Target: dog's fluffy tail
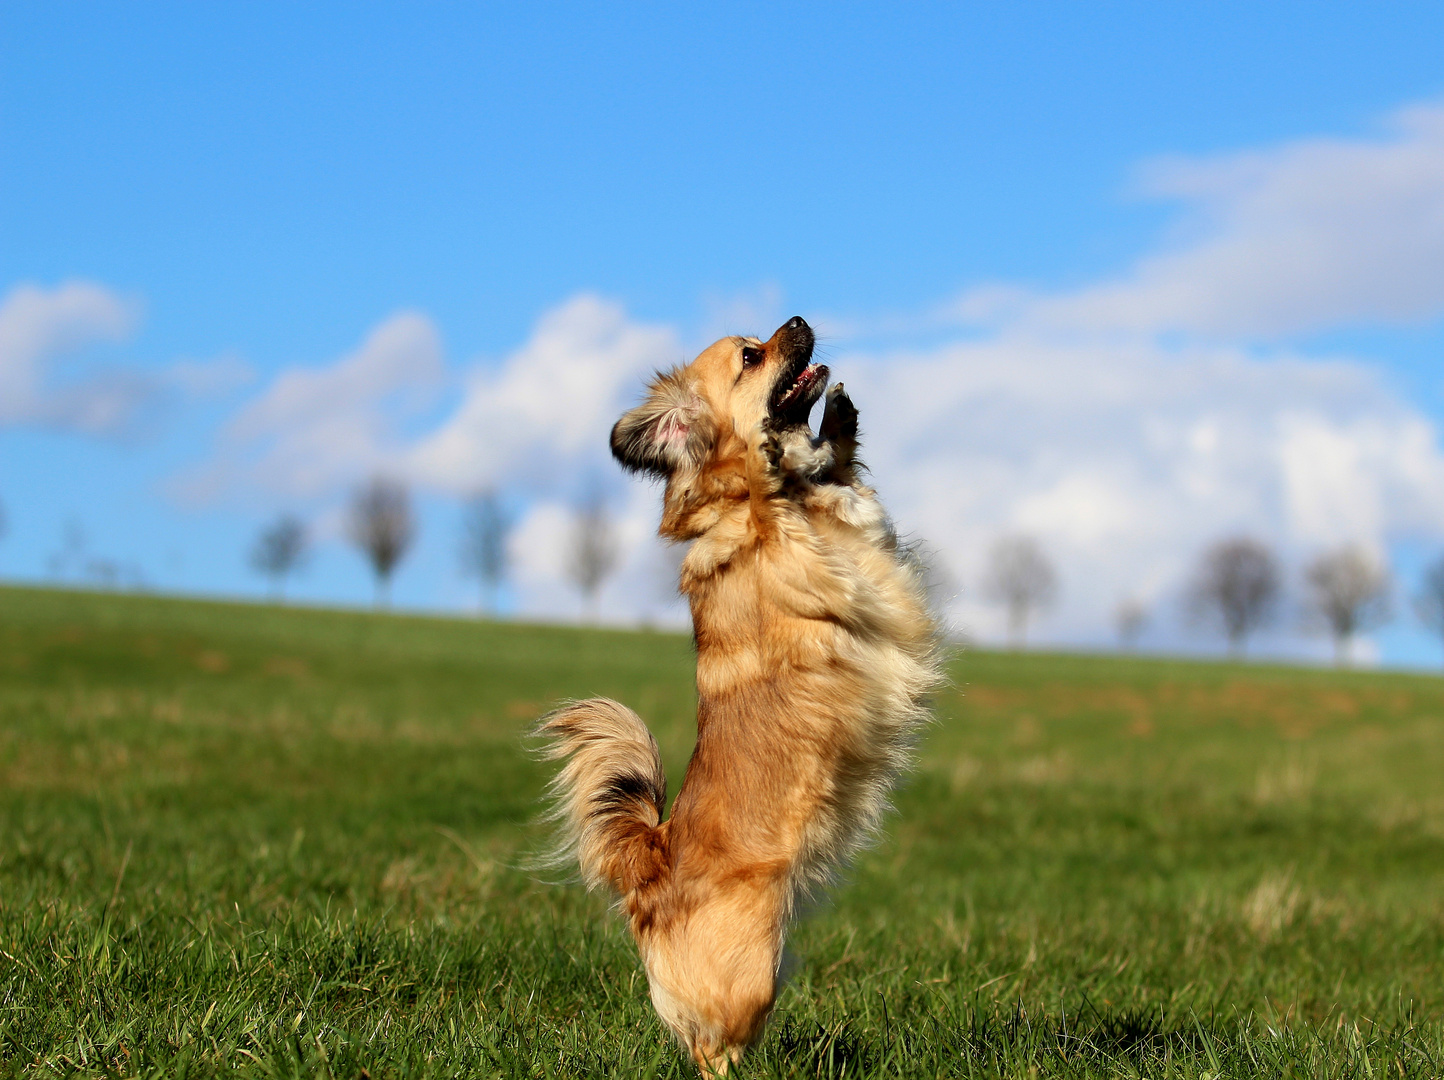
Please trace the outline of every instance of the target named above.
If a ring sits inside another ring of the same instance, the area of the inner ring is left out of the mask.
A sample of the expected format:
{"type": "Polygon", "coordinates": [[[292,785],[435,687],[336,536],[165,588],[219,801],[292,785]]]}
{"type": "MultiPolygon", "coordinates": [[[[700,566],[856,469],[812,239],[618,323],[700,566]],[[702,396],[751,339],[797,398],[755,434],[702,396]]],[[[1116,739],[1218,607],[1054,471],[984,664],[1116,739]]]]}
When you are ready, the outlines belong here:
{"type": "Polygon", "coordinates": [[[568,759],[549,787],[553,802],[550,817],[560,825],[561,839],[550,862],[562,866],[576,859],[588,888],[607,886],[625,898],[666,877],[670,863],[666,827],[660,824],[666,801],[666,780],[657,744],[641,718],[629,708],[606,698],[568,703],[540,719],[534,733],[545,741],[541,754],[548,759],[568,759]]]}

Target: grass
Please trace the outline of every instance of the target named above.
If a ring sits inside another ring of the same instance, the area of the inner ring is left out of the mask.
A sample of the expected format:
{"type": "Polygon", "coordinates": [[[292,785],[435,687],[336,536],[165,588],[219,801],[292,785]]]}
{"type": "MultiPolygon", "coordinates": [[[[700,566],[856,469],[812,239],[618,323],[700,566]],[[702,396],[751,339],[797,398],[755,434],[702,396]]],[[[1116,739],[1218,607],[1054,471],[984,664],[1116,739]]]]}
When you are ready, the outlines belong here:
{"type": "MultiPolygon", "coordinates": [[[[657,730],[675,784],[690,747],[691,647],[681,636],[565,629],[5,588],[0,608],[0,1075],[482,1077],[693,1075],[653,1017],[632,946],[600,898],[538,882],[519,870],[544,772],[521,751],[519,733],[548,701],[606,693],[635,706],[657,730]]],[[[886,838],[794,935],[795,967],[768,1035],[738,1076],[1441,1076],[1444,1063],[1444,682],[1433,677],[1154,660],[975,652],[961,657],[886,838]]]]}

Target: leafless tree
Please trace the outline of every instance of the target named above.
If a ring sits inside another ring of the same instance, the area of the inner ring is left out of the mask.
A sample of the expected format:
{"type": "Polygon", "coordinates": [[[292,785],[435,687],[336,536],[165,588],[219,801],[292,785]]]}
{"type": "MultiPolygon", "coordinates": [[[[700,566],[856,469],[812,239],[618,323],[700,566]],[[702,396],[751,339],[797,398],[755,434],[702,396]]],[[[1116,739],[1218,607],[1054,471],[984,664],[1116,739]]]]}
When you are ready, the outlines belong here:
{"type": "Polygon", "coordinates": [[[1414,611],[1421,622],[1437,636],[1444,640],[1444,556],[1441,556],[1426,569],[1419,590],[1413,599],[1414,611]]]}
{"type": "Polygon", "coordinates": [[[595,620],[597,596],[603,583],[616,567],[619,552],[614,530],[601,497],[593,497],[578,508],[574,522],[568,575],[581,593],[586,616],[590,620],[595,620]]]}
{"type": "Polygon", "coordinates": [[[498,610],[499,591],[508,571],[507,541],[515,522],[496,491],[488,489],[477,494],[468,501],[463,511],[461,557],[463,571],[478,578],[482,589],[481,609],[495,614],[498,610]]]}
{"type": "Polygon", "coordinates": [[[985,581],[985,592],[991,599],[1004,605],[1007,611],[1009,639],[1013,648],[1025,647],[1028,623],[1034,614],[1051,605],[1057,594],[1057,578],[1055,570],[1035,540],[1025,536],[1007,536],[999,539],[991,549],[985,581]]]}
{"type": "Polygon", "coordinates": [[[1277,557],[1268,546],[1252,538],[1241,536],[1218,541],[1204,551],[1187,596],[1188,609],[1194,618],[1217,623],[1224,631],[1232,655],[1243,656],[1249,635],[1271,622],[1275,615],[1281,591],[1282,578],[1277,557]]]}
{"type": "Polygon", "coordinates": [[[390,580],[395,568],[412,543],[415,533],[415,524],[408,489],[402,482],[377,476],[357,491],[353,498],[349,523],[350,538],[372,565],[376,586],[375,601],[377,606],[389,605],[390,580]]]}
{"type": "Polygon", "coordinates": [[[1389,576],[1386,569],[1358,545],[1348,545],[1318,556],[1305,570],[1310,608],[1327,626],[1334,640],[1336,665],[1345,667],[1351,660],[1351,646],[1357,635],[1384,622],[1389,616],[1389,576]]]}
{"type": "Polygon", "coordinates": [[[1118,636],[1120,649],[1124,651],[1133,651],[1136,647],[1140,636],[1148,621],[1149,615],[1146,605],[1136,598],[1129,598],[1121,602],[1115,610],[1114,616],[1115,626],[1118,636]]]}
{"type": "Polygon", "coordinates": [[[250,563],[253,569],[270,579],[272,597],[283,602],[286,577],[299,567],[305,555],[308,540],[306,526],[295,515],[283,514],[261,531],[250,553],[250,563]]]}
{"type": "Polygon", "coordinates": [[[77,573],[83,573],[86,563],[87,541],[86,533],[80,522],[72,518],[66,521],[63,527],[60,548],[47,558],[47,569],[53,578],[63,578],[72,568],[77,573]]]}
{"type": "Polygon", "coordinates": [[[97,556],[88,560],[85,566],[85,573],[99,588],[112,589],[117,586],[122,572],[120,564],[113,559],[102,556],[97,556]]]}

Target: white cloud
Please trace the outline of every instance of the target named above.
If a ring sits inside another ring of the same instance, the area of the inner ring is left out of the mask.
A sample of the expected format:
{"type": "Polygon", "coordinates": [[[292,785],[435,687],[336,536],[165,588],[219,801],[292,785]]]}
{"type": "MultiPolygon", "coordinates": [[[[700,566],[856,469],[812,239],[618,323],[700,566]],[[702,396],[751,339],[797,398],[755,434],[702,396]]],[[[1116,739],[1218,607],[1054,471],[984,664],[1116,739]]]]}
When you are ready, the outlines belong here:
{"type": "Polygon", "coordinates": [[[528,341],[498,364],[476,361],[458,373],[448,370],[437,328],[424,314],[403,311],[374,328],[357,350],[325,366],[286,369],[225,427],[215,460],[182,480],[181,489],[191,496],[212,497],[237,487],[259,488],[295,497],[325,497],[376,470],[394,474],[436,491],[462,496],[487,485],[524,485],[534,493],[554,489],[560,481],[595,483],[607,461],[607,433],[626,403],[639,393],[643,376],[683,358],[672,329],[635,323],[617,305],[583,294],[542,315],[528,341]],[[452,403],[436,417],[438,394],[452,389],[452,403]]]}
{"type": "Polygon", "coordinates": [[[491,484],[522,482],[533,490],[575,480],[580,470],[594,473],[606,464],[608,431],[625,407],[640,394],[642,379],[652,371],[684,359],[676,333],[669,328],[634,323],[618,305],[581,294],[541,317],[530,339],[497,368],[476,365],[466,377],[462,402],[436,431],[419,441],[406,455],[407,471],[429,486],[460,494],[491,484]]]}
{"type": "MultiPolygon", "coordinates": [[[[1434,425],[1393,393],[1377,367],[1351,360],[1259,355],[1238,347],[1068,340],[1010,327],[989,338],[924,351],[838,356],[833,365],[862,408],[866,453],[884,499],[904,529],[928,541],[963,588],[955,613],[960,623],[987,638],[1001,634],[1001,616],[980,601],[982,558],[997,535],[1020,531],[1036,535],[1060,566],[1060,606],[1041,628],[1047,640],[1096,641],[1106,636],[1110,611],[1126,596],[1165,602],[1186,577],[1200,547],[1220,535],[1241,530],[1272,540],[1295,558],[1346,539],[1381,547],[1405,534],[1444,536],[1444,461],[1434,425]]],[[[368,469],[383,468],[434,492],[460,496],[492,482],[527,500],[512,543],[516,608],[533,617],[576,618],[581,604],[565,577],[573,498],[599,483],[618,488],[606,436],[617,415],[639,396],[646,374],[679,358],[676,331],[633,322],[616,306],[583,295],[545,314],[527,342],[498,365],[475,364],[460,380],[458,399],[438,420],[405,432],[399,403],[447,380],[436,332],[420,315],[399,316],[382,324],[356,352],[324,368],[284,373],[231,423],[227,434],[246,466],[228,480],[324,497],[331,505],[368,469]]],[[[622,549],[621,566],[600,597],[604,619],[670,621],[682,614],[666,601],[662,580],[669,557],[653,538],[658,510],[657,488],[637,480],[611,503],[622,549]]]]}
{"type": "Polygon", "coordinates": [[[393,470],[406,445],[405,425],[428,406],[447,378],[440,337],[430,318],[415,312],[400,312],[377,325],[356,350],[323,367],[286,369],[259,396],[240,410],[222,432],[218,454],[212,462],[182,477],[174,488],[183,498],[202,501],[239,487],[255,487],[293,497],[326,496],[376,470],[393,470]]]}
{"type": "Polygon", "coordinates": [[[318,530],[324,535],[340,534],[340,501],[349,487],[372,471],[408,479],[420,489],[456,497],[494,485],[526,500],[525,514],[513,537],[514,579],[510,591],[523,611],[536,617],[575,618],[580,612],[579,598],[564,578],[574,500],[600,487],[626,492],[611,501],[620,552],[619,568],[600,595],[600,614],[609,620],[676,617],[656,581],[656,493],[642,487],[624,488],[608,453],[608,433],[619,414],[639,397],[648,374],[685,358],[674,329],[631,321],[619,305],[582,294],[543,314],[526,343],[498,363],[475,362],[459,373],[448,372],[436,327],[423,315],[408,312],[386,319],[354,352],[327,365],[283,371],[225,427],[213,460],[177,479],[172,490],[188,502],[259,491],[318,502],[318,530]],[[426,408],[442,388],[452,390],[454,399],[441,411],[426,408]]]}
{"type": "Polygon", "coordinates": [[[958,610],[965,623],[996,634],[998,617],[973,601],[988,539],[1004,531],[1029,531],[1043,538],[1061,565],[1065,597],[1049,625],[1052,634],[1076,640],[1104,635],[1109,611],[1126,595],[1165,596],[1180,586],[1199,547],[1227,531],[1251,531],[1298,557],[1325,545],[1361,541],[1379,550],[1404,537],[1444,538],[1444,460],[1435,423],[1393,392],[1379,365],[1357,360],[1320,358],[1260,345],[1347,326],[1418,324],[1444,314],[1444,105],[1401,109],[1374,137],[1301,139],[1251,152],[1153,161],[1142,170],[1144,193],[1181,202],[1183,215],[1165,243],[1140,257],[1126,274],[1077,289],[1039,295],[1002,282],[971,290],[949,306],[946,317],[987,330],[981,340],[865,360],[857,377],[843,359],[836,368],[858,387],[880,476],[899,514],[944,549],[968,588],[958,610]]]}
{"type": "Polygon", "coordinates": [[[155,409],[177,397],[188,400],[225,394],[248,382],[251,370],[240,358],[228,355],[209,360],[181,360],[166,367],[142,367],[132,363],[100,365],[83,362],[93,347],[129,341],[139,324],[139,303],[121,298],[102,285],[74,280],[51,289],[25,284],[14,286],[0,303],[0,426],[43,427],[88,435],[111,436],[134,434],[142,415],[153,421],[155,409]]]}
{"type": "Polygon", "coordinates": [[[49,290],[24,284],[13,287],[0,304],[0,425],[39,425],[96,434],[117,432],[150,395],[150,381],[133,371],[109,370],[68,378],[58,369],[64,360],[92,345],[125,340],[135,327],[135,308],[102,286],[85,282],[70,282],[49,290]]]}
{"type": "Polygon", "coordinates": [[[324,366],[283,371],[226,425],[213,460],[178,479],[172,489],[187,500],[213,500],[223,494],[260,491],[318,501],[318,530],[327,537],[341,532],[341,497],[361,477],[377,470],[405,478],[421,489],[459,498],[492,484],[524,499],[523,517],[511,537],[513,572],[508,590],[519,610],[534,618],[578,619],[583,606],[564,569],[572,541],[573,501],[599,487],[612,489],[611,512],[619,550],[618,567],[599,597],[599,615],[607,621],[675,622],[684,615],[663,586],[663,567],[675,562],[656,541],[657,491],[644,485],[623,486],[608,451],[608,434],[620,413],[640,397],[647,374],[685,359],[676,330],[635,322],[616,304],[582,294],[543,314],[527,341],[500,362],[474,362],[459,373],[448,371],[436,327],[420,313],[400,313],[377,326],[356,351],[324,366]],[[438,390],[449,390],[452,401],[442,409],[426,409],[438,390]]]}
{"type": "Polygon", "coordinates": [[[964,589],[956,613],[961,623],[988,638],[1001,634],[1001,617],[979,601],[984,554],[997,535],[1022,531],[1037,536],[1060,566],[1063,589],[1058,609],[1044,624],[1045,637],[1095,641],[1107,634],[1109,612],[1126,596],[1165,599],[1185,578],[1200,547],[1220,535],[1243,530],[1272,541],[1294,556],[1349,539],[1380,546],[1405,534],[1444,536],[1444,459],[1434,425],[1394,395],[1375,367],[1358,362],[1253,356],[1235,349],[1199,345],[1171,350],[1140,341],[1125,346],[1054,341],[1006,333],[989,341],[948,346],[928,353],[839,358],[836,367],[861,408],[867,454],[883,496],[905,530],[913,530],[937,549],[964,589]]]}
{"type": "Polygon", "coordinates": [[[1219,338],[1277,338],[1345,325],[1423,321],[1444,313],[1444,105],[1431,104],[1400,110],[1371,138],[1310,138],[1260,150],[1190,159],[1178,157],[1153,161],[1142,170],[1142,193],[1180,202],[1184,211],[1172,243],[1143,257],[1121,278],[1050,296],[1029,296],[1006,286],[993,285],[968,292],[953,305],[952,314],[963,321],[1023,320],[1034,326],[1088,333],[1177,331],[1219,338]]]}
{"type": "Polygon", "coordinates": [[[227,353],[207,360],[182,359],[171,365],[165,374],[164,381],[183,396],[191,399],[223,396],[244,387],[254,379],[255,371],[237,354],[227,353]]]}
{"type": "MultiPolygon", "coordinates": [[[[1380,551],[1406,536],[1444,539],[1444,457],[1436,424],[1393,391],[1380,366],[1358,359],[1309,356],[1277,342],[1335,326],[1427,320],[1444,312],[1444,106],[1401,111],[1376,138],[1304,140],[1244,154],[1154,163],[1145,172],[1148,192],[1183,201],[1185,219],[1166,245],[1139,258],[1128,274],[1081,289],[1039,295],[1005,283],[971,291],[954,304],[949,317],[972,325],[970,338],[923,350],[841,354],[830,360],[861,406],[868,457],[883,498],[903,528],[929,541],[963,589],[954,611],[960,623],[986,637],[1001,637],[1001,617],[980,601],[982,561],[994,538],[1009,531],[1036,535],[1060,566],[1060,605],[1040,628],[1046,640],[1104,641],[1115,605],[1132,596],[1165,606],[1186,580],[1200,548],[1221,535],[1246,531],[1276,544],[1295,565],[1323,546],[1358,541],[1380,551]]],[[[518,608],[532,616],[575,617],[580,603],[564,579],[572,496],[617,474],[607,455],[607,431],[652,369],[678,361],[690,333],[632,321],[618,306],[583,294],[546,313],[527,342],[498,364],[474,363],[455,380],[456,404],[433,424],[402,422],[406,392],[446,381],[435,330],[415,314],[385,323],[359,352],[324,369],[285,374],[232,424],[229,435],[262,483],[321,492],[381,464],[434,491],[460,495],[490,483],[521,491],[529,505],[513,540],[518,608]]],[[[656,490],[635,481],[615,507],[624,564],[601,598],[610,618],[665,617],[661,569],[672,561],[655,542],[656,490]]],[[[763,317],[780,296],[765,290],[731,304],[713,303],[711,322],[763,317]]],[[[1177,627],[1171,612],[1154,626],[1177,627]]]]}

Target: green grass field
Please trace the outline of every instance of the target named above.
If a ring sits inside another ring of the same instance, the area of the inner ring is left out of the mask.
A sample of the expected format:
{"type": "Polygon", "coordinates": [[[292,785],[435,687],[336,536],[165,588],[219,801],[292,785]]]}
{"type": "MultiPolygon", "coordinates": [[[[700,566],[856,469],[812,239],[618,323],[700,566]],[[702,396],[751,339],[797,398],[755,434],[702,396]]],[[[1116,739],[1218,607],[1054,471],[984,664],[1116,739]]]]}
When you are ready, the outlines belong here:
{"type": "MultiPolygon", "coordinates": [[[[693,1075],[654,1017],[631,943],[601,898],[536,881],[521,869],[545,770],[526,756],[519,735],[548,702],[605,693],[636,707],[659,734],[675,789],[692,738],[691,652],[685,637],[7,589],[0,604],[0,1075],[453,1077],[693,1075]]],[[[1429,677],[1097,657],[976,653],[960,656],[886,837],[793,936],[794,970],[765,1040],[738,1076],[1436,1076],[1444,1074],[1444,681],[1429,677]]]]}

